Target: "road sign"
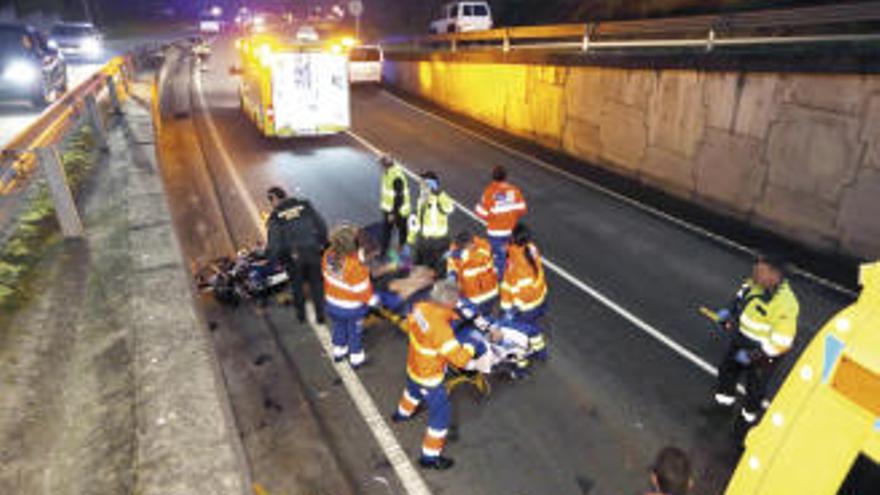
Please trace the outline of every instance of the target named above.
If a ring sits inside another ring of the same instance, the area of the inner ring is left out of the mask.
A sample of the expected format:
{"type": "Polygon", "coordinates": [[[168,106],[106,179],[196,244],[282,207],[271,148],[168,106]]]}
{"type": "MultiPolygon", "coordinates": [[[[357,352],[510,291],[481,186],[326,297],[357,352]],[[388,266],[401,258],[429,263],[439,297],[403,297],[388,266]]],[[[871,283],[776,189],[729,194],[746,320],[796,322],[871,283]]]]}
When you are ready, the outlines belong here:
{"type": "Polygon", "coordinates": [[[348,7],[350,14],[356,17],[360,17],[364,11],[364,6],[362,0],[353,0],[349,2],[348,7]]]}

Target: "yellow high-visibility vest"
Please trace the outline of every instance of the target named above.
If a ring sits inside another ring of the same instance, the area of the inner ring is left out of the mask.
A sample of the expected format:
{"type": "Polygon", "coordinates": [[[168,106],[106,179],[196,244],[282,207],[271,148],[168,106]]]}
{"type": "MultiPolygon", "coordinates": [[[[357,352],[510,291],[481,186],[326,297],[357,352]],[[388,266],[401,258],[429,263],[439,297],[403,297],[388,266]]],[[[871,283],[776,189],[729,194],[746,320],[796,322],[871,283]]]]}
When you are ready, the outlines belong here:
{"type": "Polygon", "coordinates": [[[739,321],[739,331],[747,337],[760,343],[764,352],[769,356],[777,356],[785,352],[792,346],[797,330],[797,322],[799,310],[799,304],[787,281],[783,282],[772,295],[767,294],[765,290],[749,278],[742,289],[746,302],[740,314],[739,321]]]}
{"type": "Polygon", "coordinates": [[[409,188],[409,184],[401,166],[395,163],[384,172],[382,179],[381,190],[380,207],[381,211],[388,213],[393,213],[395,195],[394,186],[395,181],[399,179],[403,185],[403,203],[397,213],[402,216],[408,216],[411,212],[409,188]]]}
{"type": "Polygon", "coordinates": [[[437,194],[429,194],[425,200],[421,202],[418,208],[417,214],[410,216],[409,223],[409,243],[414,243],[419,236],[426,239],[438,239],[448,236],[448,217],[454,210],[454,202],[444,191],[437,194]]]}

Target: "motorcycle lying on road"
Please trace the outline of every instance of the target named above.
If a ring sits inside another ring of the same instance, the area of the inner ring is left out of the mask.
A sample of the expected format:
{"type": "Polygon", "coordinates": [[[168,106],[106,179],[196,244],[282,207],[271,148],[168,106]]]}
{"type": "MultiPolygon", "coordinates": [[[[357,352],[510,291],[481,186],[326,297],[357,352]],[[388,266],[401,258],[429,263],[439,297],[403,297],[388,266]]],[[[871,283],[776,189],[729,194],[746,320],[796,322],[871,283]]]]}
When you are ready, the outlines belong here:
{"type": "Polygon", "coordinates": [[[203,292],[210,292],[219,304],[235,307],[246,301],[253,301],[262,306],[267,305],[269,297],[280,292],[286,286],[289,279],[283,267],[268,260],[259,249],[241,250],[233,257],[222,257],[215,259],[195,271],[195,278],[198,289],[203,292]]]}

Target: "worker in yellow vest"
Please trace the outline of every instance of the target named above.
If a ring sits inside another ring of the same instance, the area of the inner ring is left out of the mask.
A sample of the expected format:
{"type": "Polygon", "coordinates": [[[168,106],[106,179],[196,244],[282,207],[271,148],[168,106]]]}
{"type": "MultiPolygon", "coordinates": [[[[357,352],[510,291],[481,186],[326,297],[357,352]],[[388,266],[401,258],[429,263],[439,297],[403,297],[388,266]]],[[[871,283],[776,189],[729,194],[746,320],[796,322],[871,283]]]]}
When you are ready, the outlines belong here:
{"type": "Polygon", "coordinates": [[[407,237],[408,218],[411,213],[411,204],[409,186],[403,167],[387,154],[378,159],[383,171],[381,186],[380,206],[383,216],[383,222],[381,238],[381,256],[385,258],[389,249],[393,232],[396,228],[398,236],[398,249],[402,249],[406,245],[407,237]]]}
{"type": "Polygon", "coordinates": [[[716,404],[725,407],[732,407],[736,401],[736,385],[740,375],[745,374],[746,397],[740,412],[739,425],[747,429],[756,423],[761,412],[768,382],[783,356],[792,348],[797,330],[799,303],[786,277],[786,262],[780,255],[765,255],[758,258],[753,268],[752,276],[745,281],[735,299],[728,307],[718,311],[718,321],[732,334],[732,341],[720,367],[715,396],[716,404]]]}
{"type": "Polygon", "coordinates": [[[440,276],[444,275],[446,267],[443,261],[450,245],[449,226],[449,216],[454,212],[455,206],[453,200],[446,192],[441,190],[438,176],[433,172],[427,172],[421,175],[421,190],[416,210],[409,218],[409,243],[415,247],[415,264],[431,268],[440,276]]]}

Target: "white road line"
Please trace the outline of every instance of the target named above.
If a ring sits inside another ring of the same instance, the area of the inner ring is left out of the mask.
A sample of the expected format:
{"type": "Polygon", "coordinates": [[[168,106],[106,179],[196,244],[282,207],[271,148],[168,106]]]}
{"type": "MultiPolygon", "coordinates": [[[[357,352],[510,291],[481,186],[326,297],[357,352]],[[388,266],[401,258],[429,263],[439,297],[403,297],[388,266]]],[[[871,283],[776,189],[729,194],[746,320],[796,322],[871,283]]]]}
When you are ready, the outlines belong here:
{"type": "MultiPolygon", "coordinates": [[[[351,398],[398,477],[406,493],[410,495],[431,495],[431,491],[399,443],[357,374],[345,362],[334,366],[351,398]]],[[[251,219],[264,238],[265,234],[259,212],[251,196],[241,180],[228,150],[220,137],[204,95],[199,72],[194,78],[200,103],[205,114],[209,132],[221,156],[224,167],[232,178],[235,187],[251,219]]],[[[310,324],[329,359],[332,354],[329,331],[322,325],[310,324]]]]}
{"type": "MultiPolygon", "coordinates": [[[[547,267],[580,290],[607,307],[641,330],[662,343],[701,369],[712,375],[717,375],[717,369],[692,351],[683,346],[606,296],[596,289],[583,282],[561,267],[545,257],[544,262],[547,267]]],[[[366,148],[378,156],[383,154],[382,150],[352,131],[347,133],[366,148]]],[[[453,199],[457,207],[478,223],[485,224],[485,222],[472,211],[457,200],[453,199]]],[[[405,172],[414,179],[418,179],[418,176],[402,163],[405,172]]]]}
{"type": "MultiPolygon", "coordinates": [[[[401,446],[357,374],[348,363],[343,362],[335,365],[336,371],[340,376],[346,389],[353,400],[360,413],[394,469],[407,494],[414,495],[430,495],[431,491],[421,476],[415,469],[406,453],[401,446]]],[[[328,359],[333,355],[331,336],[326,326],[322,325],[310,324],[321,344],[328,359]]]]}
{"type": "MultiPolygon", "coordinates": [[[[506,145],[439,115],[419,107],[391,93],[386,91],[388,96],[406,107],[454,128],[459,131],[504,151],[528,161],[544,169],[562,176],[579,184],[624,202],[643,211],[660,218],[731,248],[755,257],[756,251],[733,240],[710,231],[636,200],[551,164],[541,159],[506,145]]],[[[857,297],[857,293],[841,285],[821,277],[798,267],[794,267],[792,271],[809,280],[852,297],[857,297]]]]}

